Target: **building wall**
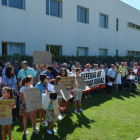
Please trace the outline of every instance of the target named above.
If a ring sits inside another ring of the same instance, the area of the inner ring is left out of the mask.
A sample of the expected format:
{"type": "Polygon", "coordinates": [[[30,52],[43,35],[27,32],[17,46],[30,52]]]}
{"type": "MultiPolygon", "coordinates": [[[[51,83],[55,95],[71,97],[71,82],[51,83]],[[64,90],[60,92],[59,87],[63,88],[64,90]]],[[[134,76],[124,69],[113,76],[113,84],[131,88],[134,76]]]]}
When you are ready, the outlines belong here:
{"type": "Polygon", "coordinates": [[[88,55],[99,55],[99,48],[108,49],[108,55],[115,56],[117,49],[120,56],[126,55],[127,50],[140,51],[140,30],[138,30],[127,27],[127,22],[131,22],[140,25],[140,11],[137,10],[118,0],[63,0],[62,18],[46,15],[46,0],[26,0],[26,6],[25,10],[4,6],[0,4],[0,54],[2,54],[2,42],[14,42],[25,43],[25,53],[28,55],[32,55],[33,50],[39,50],[46,51],[46,44],[55,45],[62,45],[62,55],[77,55],[77,46],[82,47],[88,47],[89,51],[88,55]],[[77,21],[77,5],[84,7],[89,9],[89,24],[82,23],[77,21]],[[109,16],[108,29],[103,28],[99,27],[99,13],[105,14],[109,16]],[[116,31],[116,18],[120,19],[119,20],[119,31],[116,31]]]}

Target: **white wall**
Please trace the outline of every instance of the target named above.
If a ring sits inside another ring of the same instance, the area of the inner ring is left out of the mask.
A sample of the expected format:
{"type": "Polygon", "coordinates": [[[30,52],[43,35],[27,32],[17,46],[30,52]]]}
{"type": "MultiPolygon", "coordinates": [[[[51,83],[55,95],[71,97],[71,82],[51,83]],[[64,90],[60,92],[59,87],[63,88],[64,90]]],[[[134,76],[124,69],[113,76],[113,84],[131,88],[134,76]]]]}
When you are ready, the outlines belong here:
{"type": "Polygon", "coordinates": [[[140,11],[137,10],[118,0],[67,0],[63,0],[63,8],[62,12],[63,18],[46,15],[46,0],[26,0],[26,9],[24,10],[19,9],[0,5],[0,55],[2,50],[2,45],[1,45],[3,41],[8,42],[18,42],[25,43],[26,47],[26,55],[32,55],[32,50],[46,50],[46,44],[55,45],[62,45],[62,55],[77,55],[77,46],[82,47],[89,47],[89,55],[99,55],[99,48],[103,48],[108,49],[108,55],[115,55],[117,49],[120,56],[126,55],[126,50],[131,50],[140,51],[140,31],[133,29],[127,27],[127,22],[131,22],[140,25],[140,11]],[[77,22],[77,5],[79,5],[89,9],[89,24],[77,22]],[[109,16],[109,22],[108,29],[106,29],[99,27],[99,13],[105,14],[109,16]],[[116,31],[116,18],[120,19],[119,20],[119,32],[116,31]]]}

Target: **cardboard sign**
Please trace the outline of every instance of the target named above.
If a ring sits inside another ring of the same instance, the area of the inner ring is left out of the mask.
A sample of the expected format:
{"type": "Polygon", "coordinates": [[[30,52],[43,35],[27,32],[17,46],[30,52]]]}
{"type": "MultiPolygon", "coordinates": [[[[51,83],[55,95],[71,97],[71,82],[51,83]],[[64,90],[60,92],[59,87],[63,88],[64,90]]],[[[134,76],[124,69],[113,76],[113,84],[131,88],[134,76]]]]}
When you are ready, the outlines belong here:
{"type": "Polygon", "coordinates": [[[42,102],[41,104],[40,94],[39,87],[37,88],[32,88],[24,89],[24,90],[23,94],[26,102],[25,101],[26,107],[27,112],[29,112],[43,108],[42,107],[42,102]]]}
{"type": "Polygon", "coordinates": [[[53,100],[53,106],[54,112],[58,119],[61,120],[65,117],[60,113],[58,102],[57,98],[54,102],[53,100]]]}
{"type": "Polygon", "coordinates": [[[61,84],[57,85],[55,85],[55,89],[57,93],[63,97],[66,101],[70,100],[73,96],[70,92],[71,91],[69,91],[61,84]]]}
{"type": "Polygon", "coordinates": [[[52,64],[51,52],[43,51],[33,51],[33,64],[37,64],[50,65],[52,64]]]}
{"type": "Polygon", "coordinates": [[[11,110],[10,105],[13,105],[14,104],[14,100],[0,100],[0,118],[11,118],[12,114],[12,108],[11,110]]]}
{"type": "Polygon", "coordinates": [[[62,77],[61,82],[65,88],[69,88],[77,86],[75,84],[75,77],[74,76],[70,76],[68,77],[62,77]]]}

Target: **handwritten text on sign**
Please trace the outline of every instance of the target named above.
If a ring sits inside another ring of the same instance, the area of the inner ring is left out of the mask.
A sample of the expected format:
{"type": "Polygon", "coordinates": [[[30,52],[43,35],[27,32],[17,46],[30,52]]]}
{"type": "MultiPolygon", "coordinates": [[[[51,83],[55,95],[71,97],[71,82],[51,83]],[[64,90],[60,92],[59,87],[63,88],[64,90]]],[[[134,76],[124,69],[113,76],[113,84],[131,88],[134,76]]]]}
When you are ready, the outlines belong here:
{"type": "Polygon", "coordinates": [[[40,93],[39,88],[31,88],[27,89],[24,89],[24,94],[23,92],[26,103],[24,104],[26,104],[26,108],[27,112],[30,112],[36,110],[43,108],[42,107],[40,96],[40,93]]]}
{"type": "Polygon", "coordinates": [[[10,105],[13,105],[14,101],[15,100],[0,100],[0,118],[10,118],[12,114],[12,108],[11,110],[10,105]]]}
{"type": "Polygon", "coordinates": [[[65,88],[75,87],[75,77],[74,76],[70,76],[68,77],[62,77],[61,82],[65,88]]]}
{"type": "Polygon", "coordinates": [[[87,84],[87,86],[91,87],[94,86],[102,84],[105,84],[105,74],[104,70],[95,70],[97,71],[89,72],[85,72],[84,74],[84,72],[80,75],[84,76],[84,78],[87,84]]]}

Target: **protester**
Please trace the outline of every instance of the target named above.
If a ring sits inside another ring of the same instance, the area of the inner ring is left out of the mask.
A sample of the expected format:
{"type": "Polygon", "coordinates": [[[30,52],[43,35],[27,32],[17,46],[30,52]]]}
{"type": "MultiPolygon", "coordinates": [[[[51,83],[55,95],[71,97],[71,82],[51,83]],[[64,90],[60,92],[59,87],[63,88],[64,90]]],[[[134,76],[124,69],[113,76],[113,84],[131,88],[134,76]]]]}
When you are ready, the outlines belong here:
{"type": "Polygon", "coordinates": [[[107,91],[108,94],[111,94],[112,87],[115,79],[115,73],[116,75],[115,68],[114,64],[111,64],[111,67],[108,71],[108,78],[107,91]]]}
{"type": "MultiPolygon", "coordinates": [[[[1,129],[2,139],[5,140],[6,140],[6,129],[8,134],[9,140],[13,140],[12,137],[12,132],[11,128],[12,122],[12,113],[10,118],[1,118],[0,121],[0,125],[2,126],[1,129]]],[[[14,100],[14,90],[11,88],[7,87],[3,87],[2,92],[2,98],[1,96],[0,100],[14,100]]],[[[15,109],[16,107],[15,103],[13,103],[10,107],[11,109],[15,109]]]]}
{"type": "Polygon", "coordinates": [[[45,75],[50,77],[51,80],[54,79],[53,74],[52,76],[52,71],[55,69],[51,66],[48,66],[47,70],[42,73],[45,74],[45,75]]]}
{"type": "Polygon", "coordinates": [[[14,60],[13,63],[14,73],[16,76],[17,77],[19,70],[18,64],[17,60],[14,60]]]}
{"type": "Polygon", "coordinates": [[[76,74],[76,67],[74,66],[73,65],[71,69],[73,70],[69,73],[69,76],[75,76],[76,74]]]}
{"type": "Polygon", "coordinates": [[[118,85],[122,84],[121,83],[121,75],[122,71],[120,71],[119,64],[117,64],[116,67],[115,71],[116,73],[115,78],[114,85],[116,85],[116,93],[118,93],[119,89],[118,90],[118,85]]]}
{"type": "Polygon", "coordinates": [[[34,86],[36,83],[36,74],[34,70],[34,69],[29,67],[27,62],[25,61],[24,60],[21,64],[22,69],[18,72],[18,77],[17,75],[18,81],[19,84],[21,80],[26,77],[30,75],[34,78],[34,86]]]}
{"type": "Polygon", "coordinates": [[[108,71],[109,69],[107,63],[104,63],[104,67],[106,79],[106,84],[107,86],[108,79],[107,74],[108,76],[108,71]]]}
{"type": "Polygon", "coordinates": [[[119,85],[119,89],[122,93],[123,89],[123,83],[125,82],[126,78],[126,69],[124,65],[124,62],[121,62],[120,71],[122,72],[121,75],[122,76],[121,80],[121,84],[119,85]]]}
{"type": "Polygon", "coordinates": [[[54,61],[53,64],[53,68],[52,73],[54,80],[58,75],[58,69],[57,71],[58,66],[57,62],[54,61]]]}
{"type": "Polygon", "coordinates": [[[57,93],[50,93],[50,103],[46,113],[46,121],[50,123],[49,124],[47,132],[48,134],[52,134],[52,132],[56,133],[57,132],[54,128],[54,122],[58,121],[57,120],[57,117],[55,113],[54,114],[53,101],[55,101],[57,98],[57,93]]]}
{"type": "MultiPolygon", "coordinates": [[[[24,78],[23,79],[21,85],[22,87],[20,89],[20,102],[21,100],[20,104],[20,108],[24,107],[26,110],[26,102],[24,98],[24,90],[26,89],[33,88],[33,77],[32,76],[28,76],[24,78]]],[[[33,131],[35,134],[39,134],[39,133],[36,129],[36,112],[34,111],[33,111],[29,112],[29,113],[31,117],[31,121],[33,129],[33,131]]],[[[25,135],[29,135],[29,133],[26,128],[27,126],[27,118],[28,114],[25,110],[25,114],[23,114],[23,119],[24,133],[25,135]]]]}
{"type": "Polygon", "coordinates": [[[89,63],[85,65],[85,68],[87,68],[83,71],[86,72],[91,72],[92,70],[91,69],[91,65],[89,63]]]}
{"type": "Polygon", "coordinates": [[[5,70],[7,66],[11,66],[11,63],[9,62],[7,62],[3,65],[5,65],[5,67],[2,71],[2,78],[5,74],[5,70]]]}
{"type": "MultiPolygon", "coordinates": [[[[42,94],[46,94],[47,86],[46,80],[47,82],[47,76],[45,74],[41,74],[40,77],[40,82],[38,82],[35,86],[35,87],[39,87],[40,93],[41,103],[42,101],[42,94]]],[[[45,111],[43,109],[39,109],[40,125],[43,126],[44,126],[48,123],[45,121],[45,111]],[[42,123],[42,119],[43,117],[43,121],[42,123]]],[[[36,114],[37,116],[37,112],[36,110],[36,114]]]]}
{"type": "Polygon", "coordinates": [[[137,75],[138,63],[136,61],[134,64],[133,71],[136,77],[137,77],[137,75]]]}
{"type": "MultiPolygon", "coordinates": [[[[74,113],[78,114],[76,113],[79,113],[77,111],[76,104],[78,100],[78,104],[79,110],[80,112],[84,112],[82,108],[81,110],[81,103],[82,93],[82,89],[79,87],[77,79],[75,79],[76,87],[74,89],[74,113]]],[[[76,71],[76,77],[79,77],[81,73],[81,69],[77,68],[76,71]]]]}
{"type": "MultiPolygon", "coordinates": [[[[12,66],[7,66],[5,70],[5,75],[3,77],[3,86],[5,87],[9,87],[14,89],[14,95],[16,99],[16,104],[15,102],[16,106],[18,106],[17,103],[17,99],[19,95],[18,90],[17,81],[16,77],[14,73],[14,70],[12,66]]],[[[17,114],[18,111],[17,108],[13,110],[13,119],[17,121],[18,121],[17,114]]]]}
{"type": "Polygon", "coordinates": [[[69,71],[67,63],[63,63],[63,68],[65,68],[67,72],[68,75],[70,73],[70,69],[69,71]]]}
{"type": "Polygon", "coordinates": [[[40,75],[44,73],[45,69],[44,70],[44,65],[40,64],[39,67],[37,75],[37,80],[39,83],[40,79],[40,75]]]}

